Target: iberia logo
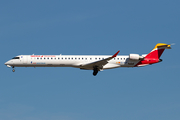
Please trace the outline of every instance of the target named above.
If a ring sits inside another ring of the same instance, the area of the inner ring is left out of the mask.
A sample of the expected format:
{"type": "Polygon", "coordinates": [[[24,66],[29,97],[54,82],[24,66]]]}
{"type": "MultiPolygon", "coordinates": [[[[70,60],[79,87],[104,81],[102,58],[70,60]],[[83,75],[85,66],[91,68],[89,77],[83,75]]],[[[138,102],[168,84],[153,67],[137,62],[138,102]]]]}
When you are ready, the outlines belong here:
{"type": "Polygon", "coordinates": [[[31,60],[31,64],[36,64],[36,62],[32,62],[31,60]]]}

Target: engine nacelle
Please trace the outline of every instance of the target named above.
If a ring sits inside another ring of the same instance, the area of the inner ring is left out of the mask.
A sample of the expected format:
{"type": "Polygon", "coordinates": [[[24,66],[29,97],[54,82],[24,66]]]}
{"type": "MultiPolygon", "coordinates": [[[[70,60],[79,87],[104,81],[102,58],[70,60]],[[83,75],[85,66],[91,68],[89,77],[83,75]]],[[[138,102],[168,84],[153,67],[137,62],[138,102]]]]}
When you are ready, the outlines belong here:
{"type": "Polygon", "coordinates": [[[129,59],[134,60],[141,60],[145,57],[143,57],[138,54],[129,54],[129,59]]]}

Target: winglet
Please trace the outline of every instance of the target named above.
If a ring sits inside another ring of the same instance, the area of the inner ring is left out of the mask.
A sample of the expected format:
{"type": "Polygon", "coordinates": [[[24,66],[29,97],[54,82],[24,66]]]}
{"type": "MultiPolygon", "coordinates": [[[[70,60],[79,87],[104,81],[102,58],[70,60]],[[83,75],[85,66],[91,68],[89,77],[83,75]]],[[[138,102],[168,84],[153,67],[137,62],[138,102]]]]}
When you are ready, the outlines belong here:
{"type": "Polygon", "coordinates": [[[120,51],[120,50],[111,57],[113,58],[117,56],[117,55],[120,51]]]}

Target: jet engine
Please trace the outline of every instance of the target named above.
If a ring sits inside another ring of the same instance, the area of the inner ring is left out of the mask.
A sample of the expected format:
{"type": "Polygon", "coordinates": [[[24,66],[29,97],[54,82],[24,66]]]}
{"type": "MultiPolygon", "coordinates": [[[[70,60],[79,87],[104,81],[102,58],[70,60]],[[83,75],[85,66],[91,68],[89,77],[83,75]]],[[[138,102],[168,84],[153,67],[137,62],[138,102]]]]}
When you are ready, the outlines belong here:
{"type": "Polygon", "coordinates": [[[129,59],[132,60],[141,60],[145,57],[143,57],[138,54],[129,54],[129,59]]]}

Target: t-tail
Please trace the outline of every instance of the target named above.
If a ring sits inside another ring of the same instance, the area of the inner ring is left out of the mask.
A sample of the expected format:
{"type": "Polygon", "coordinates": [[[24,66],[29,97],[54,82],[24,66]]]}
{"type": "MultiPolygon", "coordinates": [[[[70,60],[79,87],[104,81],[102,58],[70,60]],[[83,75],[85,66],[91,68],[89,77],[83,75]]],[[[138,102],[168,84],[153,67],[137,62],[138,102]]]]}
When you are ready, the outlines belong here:
{"type": "Polygon", "coordinates": [[[171,49],[171,45],[169,44],[161,43],[160,43],[156,44],[156,45],[152,51],[144,57],[144,59],[139,62],[136,66],[139,67],[139,66],[143,66],[151,64],[157,63],[162,61],[162,59],[160,59],[161,56],[165,49],[171,49]]]}

